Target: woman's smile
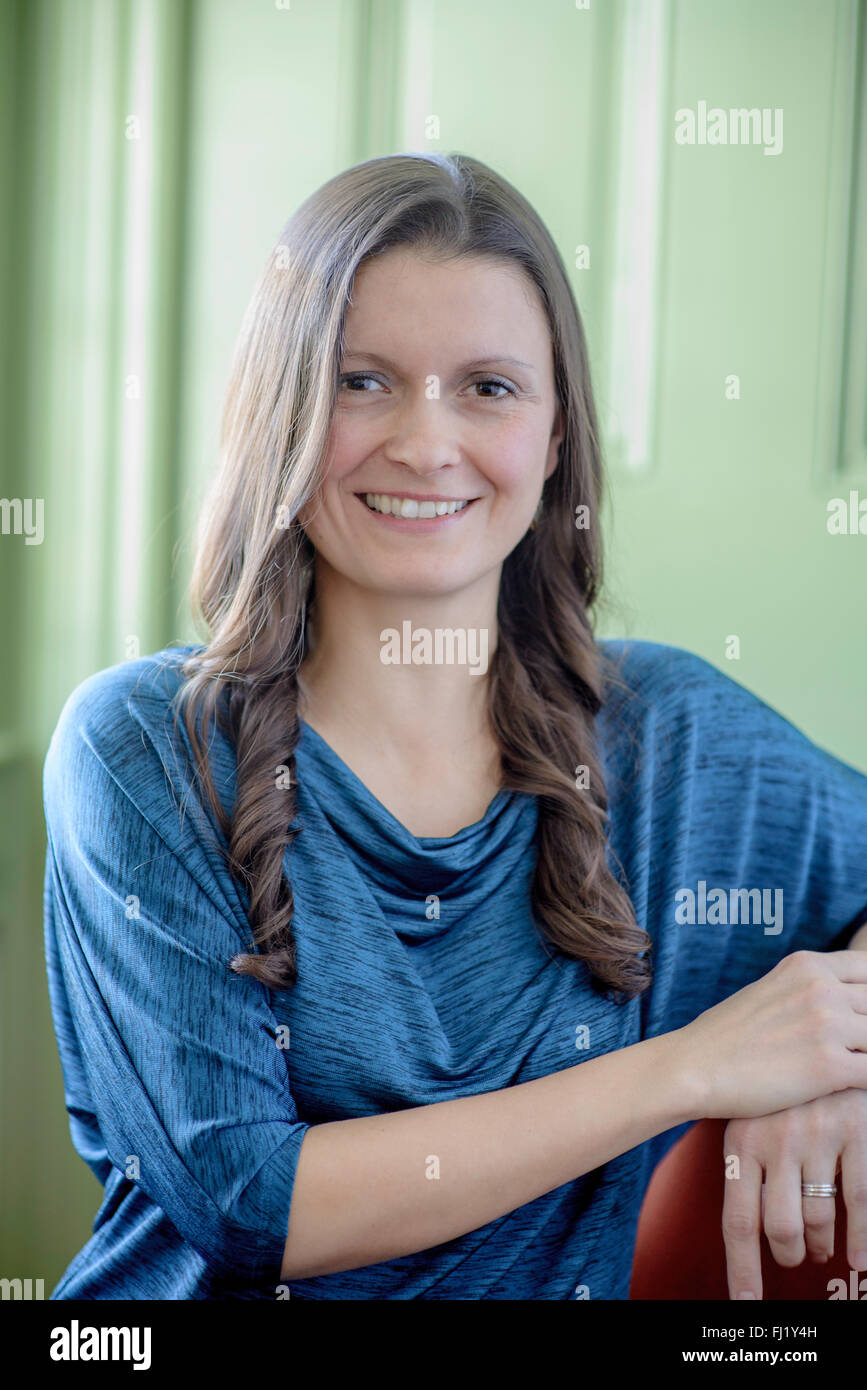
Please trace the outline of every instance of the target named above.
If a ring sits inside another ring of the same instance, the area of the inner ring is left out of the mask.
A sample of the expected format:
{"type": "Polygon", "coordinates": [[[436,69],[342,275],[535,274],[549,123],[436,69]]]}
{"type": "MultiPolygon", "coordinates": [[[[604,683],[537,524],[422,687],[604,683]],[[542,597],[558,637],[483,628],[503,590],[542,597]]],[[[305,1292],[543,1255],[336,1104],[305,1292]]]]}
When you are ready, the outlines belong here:
{"type": "Polygon", "coordinates": [[[479,498],[446,498],[403,493],[368,493],[354,494],[374,521],[393,529],[404,530],[413,534],[431,534],[451,527],[458,518],[466,514],[479,498]]]}

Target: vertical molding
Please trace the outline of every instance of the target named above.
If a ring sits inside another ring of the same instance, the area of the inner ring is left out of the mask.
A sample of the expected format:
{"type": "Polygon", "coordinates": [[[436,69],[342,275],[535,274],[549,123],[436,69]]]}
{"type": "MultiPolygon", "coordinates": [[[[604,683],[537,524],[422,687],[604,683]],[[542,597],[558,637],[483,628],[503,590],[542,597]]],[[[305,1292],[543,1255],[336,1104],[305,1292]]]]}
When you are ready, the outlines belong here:
{"type": "MultiPolygon", "coordinates": [[[[27,132],[19,119],[26,82],[26,52],[23,41],[24,15],[21,0],[0,7],[0,181],[7,210],[6,233],[0,246],[0,322],[7,328],[0,338],[0,428],[4,442],[0,459],[0,495],[7,498],[20,496],[25,484],[22,475],[22,439],[20,405],[25,389],[24,356],[18,327],[26,322],[21,306],[22,262],[26,254],[26,197],[22,197],[28,170],[27,132]]],[[[0,536],[0,592],[4,598],[0,610],[0,642],[6,652],[13,650],[19,636],[24,559],[17,538],[0,536]]],[[[14,753],[21,706],[20,663],[13,663],[13,677],[7,677],[0,690],[0,766],[14,753]]]]}
{"type": "Polygon", "coordinates": [[[181,303],[190,0],[36,0],[26,11],[22,40],[28,63],[19,112],[28,150],[28,171],[20,173],[22,217],[29,232],[19,310],[26,391],[18,405],[26,463],[26,495],[45,498],[45,540],[27,556],[25,629],[42,637],[26,653],[29,707],[23,711],[22,732],[41,751],[71,686],[98,668],[124,660],[126,635],[138,636],[142,654],[171,640],[173,633],[172,553],[176,527],[177,419],[179,394],[181,303]],[[142,120],[142,140],[126,140],[124,121],[130,113],[142,120]],[[125,379],[134,372],[141,377],[141,399],[126,400],[125,379]]]}
{"type": "Polygon", "coordinates": [[[847,474],[867,479],[867,0],[856,5],[856,31],[854,49],[856,71],[854,80],[855,96],[852,160],[850,180],[851,191],[848,236],[849,262],[847,282],[847,309],[843,372],[843,402],[841,414],[841,447],[840,468],[847,474]]]}
{"type": "Polygon", "coordinates": [[[861,230],[867,210],[867,133],[867,98],[865,94],[865,31],[867,24],[864,0],[838,0],[832,81],[832,110],[830,123],[825,198],[826,213],[815,407],[814,480],[823,492],[837,479],[867,470],[867,441],[864,418],[867,389],[867,363],[864,346],[856,337],[867,333],[867,288],[861,230]],[[860,381],[856,377],[860,355],[860,381]]]}
{"type": "Polygon", "coordinates": [[[400,134],[400,75],[403,62],[404,0],[350,0],[352,11],[351,41],[355,48],[354,67],[355,110],[350,148],[352,163],[397,151],[400,134]]]}
{"type": "Polygon", "coordinates": [[[668,159],[670,50],[673,30],[669,0],[631,0],[619,6],[615,47],[619,60],[613,163],[616,173],[613,225],[614,248],[608,312],[606,391],[609,407],[603,426],[606,454],[613,469],[628,476],[651,471],[656,449],[658,406],[658,373],[668,159]]]}
{"type": "Polygon", "coordinates": [[[364,115],[362,97],[365,84],[362,79],[362,64],[359,56],[366,22],[367,0],[341,0],[338,24],[337,56],[338,74],[336,97],[338,108],[336,123],[336,147],[334,151],[334,167],[338,169],[352,165],[361,159],[364,140],[363,125],[364,115]]]}
{"type": "Polygon", "coordinates": [[[427,153],[432,147],[426,133],[427,118],[436,113],[434,109],[433,67],[435,0],[406,0],[403,27],[403,50],[399,76],[401,89],[400,149],[405,152],[427,153]]]}
{"type": "Polygon", "coordinates": [[[110,510],[118,461],[114,451],[114,431],[121,398],[115,388],[117,352],[117,272],[119,252],[119,206],[120,148],[117,123],[122,56],[125,50],[128,13],[125,7],[111,6],[100,0],[92,7],[87,46],[86,95],[81,95],[88,115],[81,155],[83,164],[79,214],[85,227],[81,262],[80,319],[87,321],[87,343],[80,366],[80,424],[77,448],[78,459],[80,551],[89,558],[86,568],[94,594],[106,596],[86,605],[86,619],[90,626],[88,660],[94,667],[112,660],[109,593],[114,559],[114,541],[110,510]]]}
{"type": "Polygon", "coordinates": [[[348,8],[342,23],[341,80],[350,93],[348,101],[350,128],[346,145],[348,163],[354,163],[380,155],[398,152],[424,152],[432,148],[425,134],[425,121],[433,111],[433,63],[435,0],[347,0],[348,8]]]}
{"type": "MultiPolygon", "coordinates": [[[[67,376],[76,355],[75,285],[68,282],[81,232],[81,174],[69,75],[77,69],[70,26],[71,6],[39,0],[26,11],[22,43],[26,56],[26,75],[20,98],[19,118],[28,146],[30,180],[21,179],[22,215],[29,233],[17,325],[25,362],[20,420],[22,459],[28,495],[44,498],[44,539],[36,560],[27,566],[25,631],[40,634],[40,642],[23,644],[23,685],[30,695],[30,706],[22,712],[22,740],[31,739],[35,749],[43,749],[70,673],[90,658],[84,597],[87,581],[97,578],[92,569],[86,571],[76,543],[80,512],[75,493],[75,480],[81,490],[81,461],[76,452],[77,428],[73,394],[65,389],[67,376]]],[[[91,3],[83,4],[80,17],[87,25],[98,18],[91,3]]]]}
{"type": "Polygon", "coordinates": [[[109,627],[116,660],[123,660],[125,639],[137,637],[142,654],[171,640],[174,623],[172,557],[177,522],[178,420],[184,202],[188,123],[189,6],[186,0],[132,0],[126,50],[126,71],[117,118],[121,228],[116,282],[118,298],[118,349],[109,386],[119,403],[114,438],[116,488],[113,498],[112,598],[109,627]],[[140,139],[127,139],[124,125],[130,116],[140,122],[140,139]],[[128,399],[125,386],[129,377],[138,378],[141,397],[128,399]]]}

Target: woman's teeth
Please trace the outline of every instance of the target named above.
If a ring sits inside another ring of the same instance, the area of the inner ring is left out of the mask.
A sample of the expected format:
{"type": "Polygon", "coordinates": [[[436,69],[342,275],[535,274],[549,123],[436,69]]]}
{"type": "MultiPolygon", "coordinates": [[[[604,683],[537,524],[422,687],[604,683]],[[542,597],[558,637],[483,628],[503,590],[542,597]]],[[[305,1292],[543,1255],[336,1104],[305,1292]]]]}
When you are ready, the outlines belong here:
{"type": "Polygon", "coordinates": [[[364,496],[368,507],[383,514],[409,518],[426,519],[454,513],[466,507],[471,499],[466,499],[459,501],[421,501],[384,494],[368,494],[364,496]]]}

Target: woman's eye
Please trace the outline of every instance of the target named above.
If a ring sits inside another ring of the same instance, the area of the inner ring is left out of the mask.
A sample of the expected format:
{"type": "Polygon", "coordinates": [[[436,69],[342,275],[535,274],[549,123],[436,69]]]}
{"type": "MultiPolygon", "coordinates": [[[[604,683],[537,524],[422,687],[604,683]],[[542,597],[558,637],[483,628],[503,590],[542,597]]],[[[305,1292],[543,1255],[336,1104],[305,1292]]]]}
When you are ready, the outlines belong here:
{"type": "MultiPolygon", "coordinates": [[[[486,388],[477,399],[501,400],[508,395],[514,396],[518,393],[508,382],[495,378],[486,378],[471,383],[471,388],[486,388]],[[497,395],[487,388],[495,388],[497,395]]],[[[376,377],[368,373],[357,372],[344,374],[339,377],[339,386],[347,389],[353,394],[372,394],[369,386],[361,385],[361,383],[373,383],[377,388],[383,384],[376,377]]]]}
{"type": "Polygon", "coordinates": [[[370,392],[364,391],[358,391],[354,386],[350,386],[353,382],[362,381],[373,381],[378,386],[382,384],[374,377],[365,371],[347,371],[347,373],[340,378],[340,385],[345,386],[349,386],[352,391],[353,395],[359,396],[370,395],[370,392]]]}
{"type": "MultiPolygon", "coordinates": [[[[496,378],[486,378],[472,383],[472,387],[496,387],[507,394],[513,396],[516,394],[515,389],[506,382],[496,378]]],[[[499,400],[504,399],[504,395],[495,395],[485,394],[480,398],[485,399],[499,400]]]]}

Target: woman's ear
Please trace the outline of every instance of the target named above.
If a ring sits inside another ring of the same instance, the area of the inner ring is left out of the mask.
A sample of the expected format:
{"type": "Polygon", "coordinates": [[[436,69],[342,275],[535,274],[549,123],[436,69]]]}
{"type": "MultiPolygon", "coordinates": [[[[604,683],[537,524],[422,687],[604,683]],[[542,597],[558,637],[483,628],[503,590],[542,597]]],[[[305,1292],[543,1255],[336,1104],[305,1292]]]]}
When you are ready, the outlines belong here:
{"type": "Polygon", "coordinates": [[[565,437],[565,414],[562,405],[558,405],[552,429],[545,472],[545,481],[552,475],[558,465],[560,447],[565,437]]]}

